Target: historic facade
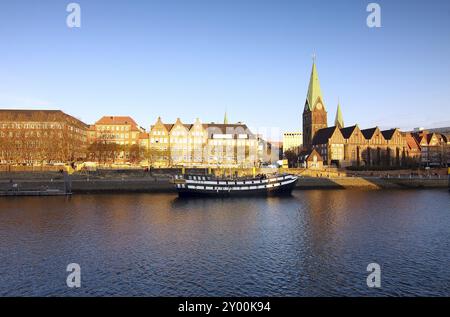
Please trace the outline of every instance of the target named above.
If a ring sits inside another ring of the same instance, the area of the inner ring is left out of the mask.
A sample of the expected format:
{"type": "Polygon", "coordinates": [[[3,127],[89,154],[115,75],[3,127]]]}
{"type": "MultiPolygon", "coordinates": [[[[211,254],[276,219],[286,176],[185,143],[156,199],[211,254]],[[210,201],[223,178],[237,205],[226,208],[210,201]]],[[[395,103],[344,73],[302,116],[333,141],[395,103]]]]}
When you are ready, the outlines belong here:
{"type": "Polygon", "coordinates": [[[155,124],[151,126],[149,135],[150,139],[149,144],[149,160],[151,165],[157,167],[180,166],[193,167],[216,166],[227,167],[251,167],[259,164],[259,140],[244,123],[229,124],[225,115],[223,124],[212,123],[204,124],[198,119],[192,124],[185,124],[178,118],[174,124],[164,124],[159,117],[155,124]]]}
{"type": "Polygon", "coordinates": [[[98,142],[107,143],[113,143],[121,145],[132,145],[139,144],[140,133],[145,133],[145,129],[141,128],[130,116],[104,116],[93,125],[89,126],[89,142],[92,143],[98,142]]]}
{"type": "Polygon", "coordinates": [[[445,135],[438,133],[430,133],[426,130],[418,132],[411,134],[419,145],[420,149],[420,156],[422,165],[431,167],[436,166],[444,166],[450,163],[450,143],[448,139],[445,135]]]}
{"type": "Polygon", "coordinates": [[[356,125],[345,127],[340,102],[337,107],[334,126],[328,128],[327,121],[327,114],[319,82],[318,72],[314,61],[303,114],[304,148],[306,156],[315,149],[323,157],[324,164],[342,167],[351,166],[405,166],[419,163],[431,166],[444,166],[448,160],[448,141],[444,135],[435,133],[428,134],[403,132],[396,128],[385,130],[381,130],[377,127],[366,129],[361,129],[356,125]]]}
{"type": "Polygon", "coordinates": [[[36,165],[73,161],[85,159],[85,153],[87,145],[87,134],[88,126],[79,120],[59,110],[0,110],[0,163],[36,165]]]}
{"type": "Polygon", "coordinates": [[[142,156],[147,154],[148,143],[145,139],[148,135],[130,116],[104,116],[88,128],[88,143],[89,143],[87,156],[89,160],[104,163],[139,163],[142,156]]]}
{"type": "Polygon", "coordinates": [[[150,129],[149,134],[149,140],[148,144],[149,154],[148,156],[150,165],[157,167],[166,167],[170,166],[170,145],[169,143],[170,137],[169,133],[173,125],[168,125],[163,123],[159,116],[156,122],[150,129]]]}
{"type": "Polygon", "coordinates": [[[315,62],[314,61],[312,68],[308,90],[307,96],[304,107],[303,116],[303,144],[309,151],[312,147],[312,143],[314,136],[320,129],[327,128],[327,113],[323,99],[317,70],[315,62]]]}

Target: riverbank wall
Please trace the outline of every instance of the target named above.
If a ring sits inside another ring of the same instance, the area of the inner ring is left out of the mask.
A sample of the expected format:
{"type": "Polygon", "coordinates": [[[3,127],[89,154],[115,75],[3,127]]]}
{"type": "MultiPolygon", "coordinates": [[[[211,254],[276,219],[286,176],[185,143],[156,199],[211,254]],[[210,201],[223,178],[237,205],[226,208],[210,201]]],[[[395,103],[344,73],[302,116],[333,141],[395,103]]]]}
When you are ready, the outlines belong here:
{"type": "MultiPolygon", "coordinates": [[[[448,188],[449,180],[445,177],[420,177],[418,178],[408,177],[315,177],[300,176],[297,185],[297,189],[307,190],[308,189],[395,189],[448,188]]],[[[152,175],[148,174],[126,176],[119,174],[106,177],[101,177],[93,175],[71,175],[71,188],[73,193],[100,193],[123,192],[175,192],[174,186],[170,182],[170,178],[166,175],[152,175]]],[[[0,174],[0,191],[9,191],[14,189],[21,190],[34,190],[57,189],[64,190],[65,186],[63,176],[59,173],[33,173],[33,175],[8,173],[8,175],[0,174]]]]}

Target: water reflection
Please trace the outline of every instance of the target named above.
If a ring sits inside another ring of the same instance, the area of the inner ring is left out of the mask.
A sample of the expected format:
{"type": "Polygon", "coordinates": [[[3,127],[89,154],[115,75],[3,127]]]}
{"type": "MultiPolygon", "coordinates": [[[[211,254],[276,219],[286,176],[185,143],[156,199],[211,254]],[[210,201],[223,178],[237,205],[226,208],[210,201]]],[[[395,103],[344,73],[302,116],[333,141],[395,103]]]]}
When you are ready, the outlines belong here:
{"type": "Polygon", "coordinates": [[[0,198],[0,295],[130,295],[243,296],[400,295],[450,295],[450,274],[446,267],[449,259],[450,239],[450,195],[445,191],[296,191],[292,197],[251,198],[183,199],[168,194],[78,195],[71,198],[57,197],[0,198]],[[72,262],[80,263],[83,273],[83,287],[78,290],[68,290],[65,285],[65,266],[72,262]],[[383,270],[383,287],[379,290],[368,289],[365,283],[366,265],[371,262],[381,263],[383,270]]]}

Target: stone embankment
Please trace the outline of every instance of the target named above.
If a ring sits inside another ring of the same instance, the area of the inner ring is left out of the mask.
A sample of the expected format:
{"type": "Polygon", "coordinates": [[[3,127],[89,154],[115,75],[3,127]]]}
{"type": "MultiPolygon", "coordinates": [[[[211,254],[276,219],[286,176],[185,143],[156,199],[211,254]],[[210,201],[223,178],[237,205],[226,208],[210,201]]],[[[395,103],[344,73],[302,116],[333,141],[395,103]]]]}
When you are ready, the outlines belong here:
{"type": "MultiPolygon", "coordinates": [[[[142,171],[107,171],[109,172],[79,173],[71,174],[71,188],[73,193],[145,192],[175,192],[174,188],[169,179],[173,173],[168,173],[161,171],[146,172],[142,171]]],[[[335,176],[319,177],[301,175],[297,185],[297,189],[366,189],[437,188],[448,188],[448,181],[447,176],[438,175],[428,176],[409,176],[405,175],[393,176],[335,176]]],[[[63,174],[56,172],[14,172],[8,173],[2,172],[0,176],[0,191],[21,190],[39,190],[54,189],[65,190],[65,184],[63,174]]]]}

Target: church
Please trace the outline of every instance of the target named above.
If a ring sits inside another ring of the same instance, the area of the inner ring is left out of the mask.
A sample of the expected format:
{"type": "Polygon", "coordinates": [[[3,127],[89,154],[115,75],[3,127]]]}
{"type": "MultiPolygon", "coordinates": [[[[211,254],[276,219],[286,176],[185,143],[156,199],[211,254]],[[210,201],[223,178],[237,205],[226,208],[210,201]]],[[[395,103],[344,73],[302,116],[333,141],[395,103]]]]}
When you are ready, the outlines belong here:
{"type": "Polygon", "coordinates": [[[345,127],[340,104],[338,102],[334,126],[328,126],[327,110],[322,93],[316,64],[314,60],[312,68],[308,90],[303,112],[303,143],[306,156],[314,150],[321,155],[324,165],[341,167],[356,166],[405,166],[416,149],[407,139],[407,133],[402,132],[395,128],[387,130],[381,130],[377,127],[361,129],[357,124],[345,127]]]}

